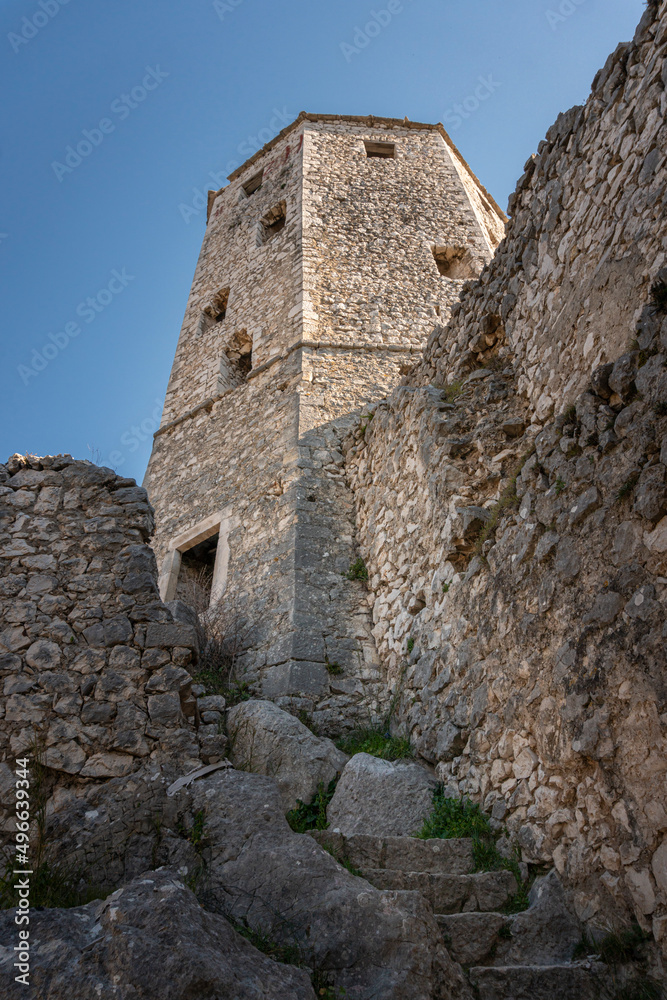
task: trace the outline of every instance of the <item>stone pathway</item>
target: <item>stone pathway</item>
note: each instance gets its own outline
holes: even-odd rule
[[[473,866],[472,839],[424,840],[407,837],[344,836],[327,830],[310,833],[319,843],[375,886],[382,889],[419,891],[432,906],[451,957],[462,965],[479,1000],[596,1000],[605,994],[607,970],[604,965],[590,961],[544,964],[535,960],[535,939],[521,942],[522,934],[513,933],[516,921],[526,924],[525,914],[509,915],[501,912],[516,891],[516,880],[510,871],[471,873]],[[550,932],[554,940],[544,940],[544,958],[548,962],[550,953],[559,949],[557,920]]]

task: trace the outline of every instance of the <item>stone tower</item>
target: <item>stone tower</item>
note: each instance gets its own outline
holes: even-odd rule
[[[341,439],[354,413],[386,395],[415,360],[435,327],[446,322],[463,280],[477,276],[503,234],[505,217],[460,156],[442,126],[382,118],[303,114],[229,177],[229,186],[209,194],[209,216],[145,483],[157,516],[156,547],[163,599],[185,596],[186,581],[210,587],[212,601],[232,602],[253,625],[252,647],[245,656],[245,678],[264,696],[314,711],[324,727],[342,715],[353,719],[357,703],[371,704],[380,694],[378,664],[363,584],[344,577],[355,558],[353,509],[342,466]]]

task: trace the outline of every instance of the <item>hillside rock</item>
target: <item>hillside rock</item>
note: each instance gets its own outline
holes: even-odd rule
[[[571,961],[575,947],[581,941],[581,925],[567,903],[564,890],[556,872],[552,870],[548,875],[536,881],[529,893],[530,908],[514,917],[511,924],[512,943],[503,955],[504,964],[551,965]]]
[[[225,917],[204,911],[193,894],[177,877],[166,871],[147,872],[103,901],[72,909],[47,909],[31,913],[30,988],[15,981],[12,966],[16,958],[11,946],[16,938],[13,910],[0,913],[0,969],[5,1000],[18,1000],[28,994],[50,1000],[83,1000],[115,998],[119,1000],[181,1000],[185,997],[210,997],[219,1000],[307,1000],[316,997],[307,971],[270,960],[233,929]]]
[[[298,799],[308,804],[313,798],[321,781],[326,786],[341,773],[348,759],[329,738],[319,738],[294,716],[268,701],[252,700],[241,703],[228,711],[227,724],[231,744],[229,757],[236,768],[273,777],[279,787],[285,811],[295,808]]]
[[[354,755],[346,766],[327,811],[327,818],[331,828],[347,836],[360,833],[382,836],[396,836],[409,835],[418,830],[432,809],[436,780],[420,765],[405,761],[392,763],[364,753]]]
[[[246,921],[254,929],[282,944],[297,944],[307,964],[330,974],[334,985],[356,1000],[451,1000],[464,1000],[470,996],[459,966],[450,961],[433,914],[421,895],[415,892],[381,891],[351,874],[309,836],[292,833],[284,817],[282,798],[275,783],[269,778],[228,769],[195,783],[192,792],[191,814],[203,811],[206,818],[206,842],[210,845],[203,899],[206,906]]]

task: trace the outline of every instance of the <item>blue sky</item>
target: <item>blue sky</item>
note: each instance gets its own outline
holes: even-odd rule
[[[619,41],[629,40],[644,8],[643,0],[383,0],[341,0],[326,4],[308,0],[51,0],[0,0],[0,266],[2,379],[0,461],[15,451],[42,454],[64,452],[113,464],[121,475],[143,478],[205,223],[204,194],[301,110],[442,121],[472,167],[503,208],[529,156],[559,112],[585,100],[594,74]]]

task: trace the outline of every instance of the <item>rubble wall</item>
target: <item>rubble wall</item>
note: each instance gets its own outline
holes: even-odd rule
[[[511,347],[519,391],[530,400],[532,412],[540,422],[562,411],[585,387],[593,369],[622,354],[653,277],[667,260],[664,224],[664,189],[667,152],[665,47],[667,42],[664,8],[651,2],[632,42],[618,46],[594,80],[592,92],[585,105],[561,114],[529,161],[509,203],[510,221],[505,239],[479,281],[465,288],[451,326],[433,333],[413,382],[424,385],[469,369],[501,336]]]
[[[201,758],[196,701],[192,694],[192,675],[198,652],[194,628],[176,621],[157,593],[155,557],[148,543],[154,525],[145,490],[105,469],[64,456],[40,459],[15,456],[0,468],[0,675],[3,685],[0,701],[0,825],[3,835],[11,834],[14,822],[15,759],[24,752],[43,763],[51,776],[52,792],[67,787],[82,788],[129,775],[150,761],[176,760],[182,769]]]
[[[588,104],[559,118],[519,183],[505,240],[477,283],[467,285],[450,324],[432,334],[422,363],[360,423],[344,445],[347,475],[355,497],[360,548],[368,568],[376,643],[389,689],[398,698],[396,720],[451,790],[481,803],[516,839],[527,861],[553,862],[575,889],[579,916],[602,924],[630,911],[664,943],[667,930],[667,698],[664,645],[667,553],[667,333],[662,286],[667,236],[664,220],[667,3],[649,5],[632,43],[618,48],[596,80]]]

